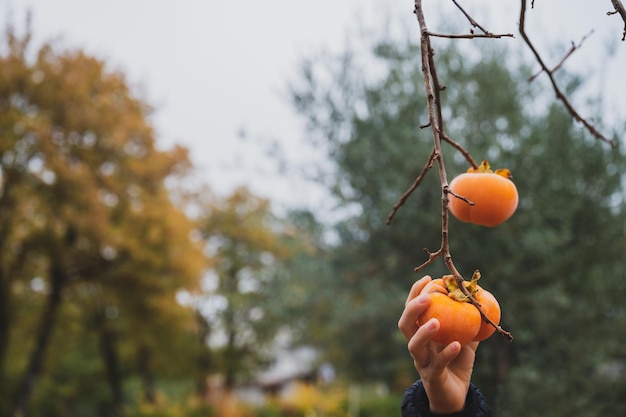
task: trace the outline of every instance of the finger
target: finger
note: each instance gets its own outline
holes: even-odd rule
[[[398,327],[408,341],[415,333],[419,329],[418,316],[427,308],[430,303],[430,296],[427,294],[423,294],[408,302],[398,322]]]
[[[429,346],[431,345],[431,340],[438,330],[440,326],[439,321],[434,318],[429,320],[417,329],[415,333],[410,339],[408,345],[408,349],[414,360],[415,364],[418,369],[424,368],[430,365],[431,357],[433,357],[434,352],[432,352]]]
[[[405,304],[406,305],[413,299],[418,296],[424,287],[431,281],[431,277],[427,275],[426,275],[420,279],[413,284],[406,301]]]
[[[456,360],[462,363],[473,363],[475,358],[475,353],[478,343],[479,342],[470,342],[462,348],[458,356],[457,354]]]
[[[433,359],[431,364],[432,368],[435,373],[441,372],[458,356],[462,349],[461,345],[458,341],[454,341],[449,344],[442,349]]]
[[[474,353],[476,351],[478,346],[480,342],[476,341],[472,341],[465,346],[469,347]]]

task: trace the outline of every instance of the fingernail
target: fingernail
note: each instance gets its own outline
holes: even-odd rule
[[[436,323],[435,323],[434,319],[430,319],[425,325],[426,328],[429,329],[434,329],[436,327]]]

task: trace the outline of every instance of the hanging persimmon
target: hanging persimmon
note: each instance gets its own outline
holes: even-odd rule
[[[452,194],[449,198],[449,209],[452,214],[461,221],[491,227],[497,226],[510,218],[517,209],[519,197],[517,189],[512,180],[511,172],[507,169],[499,169],[494,172],[490,169],[488,161],[483,161],[478,168],[471,168],[466,172],[457,176],[450,182],[449,187]]]

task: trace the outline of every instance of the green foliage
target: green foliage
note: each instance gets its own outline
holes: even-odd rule
[[[359,407],[359,417],[393,416],[398,415],[402,398],[400,395],[392,394],[393,395],[377,396],[375,395],[364,398]]]
[[[450,220],[450,239],[453,258],[461,273],[467,276],[479,268],[483,276],[481,283],[498,297],[503,309],[503,325],[516,337],[512,344],[497,335],[480,346],[474,377],[500,415],[570,415],[581,409],[589,416],[608,411],[615,415],[625,412],[620,402],[597,401],[610,384],[624,382],[624,335],[616,330],[623,326],[624,275],[620,264],[626,247],[623,165],[626,161],[623,149],[613,150],[587,136],[560,105],[527,83],[528,70],[506,67],[506,51],[476,43],[460,51],[454,42],[437,50],[438,75],[447,88],[442,94],[446,133],[464,146],[476,160],[488,159],[493,166],[511,168],[521,197],[519,209],[512,219],[498,228],[490,229]],[[308,123],[310,140],[323,145],[334,164],[333,175],[322,176],[341,203],[351,206],[350,214],[336,226],[339,241],[329,257],[334,273],[317,293],[322,300],[326,293],[334,293],[332,306],[322,304],[330,321],[324,334],[327,351],[355,379],[371,378],[405,383],[414,370],[396,326],[409,286],[417,277],[410,271],[427,259],[421,248],[436,250],[439,246],[441,193],[436,170],[432,170],[387,227],[384,222],[394,202],[408,187],[427,161],[432,145],[432,132],[418,127],[427,120],[419,50],[414,44],[383,40],[372,48],[373,66],[385,68],[380,78],[364,80],[357,58],[348,52],[335,60],[305,65],[301,81],[292,88],[293,105]],[[445,145],[444,153],[449,180],[469,166],[455,149]],[[436,276],[445,271],[441,262],[423,272]],[[607,379],[605,367],[619,373],[615,379]]]

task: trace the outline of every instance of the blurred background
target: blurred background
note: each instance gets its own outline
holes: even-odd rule
[[[419,174],[432,148],[432,133],[418,127],[427,121],[417,26],[412,2],[321,0],[313,3],[273,0],[264,2],[150,1],[0,0],[0,310],[0,416],[325,416],[342,417],[398,415],[403,391],[418,377],[397,326],[407,292],[418,276],[412,269],[426,260],[423,247],[435,251],[441,242],[440,189],[436,172],[430,173],[388,226],[384,223],[394,203]],[[514,38],[461,40],[434,38],[447,132],[477,159],[511,169],[520,194],[519,211],[507,222],[494,230],[450,220],[450,243],[455,264],[467,278],[477,268],[482,272],[481,284],[497,297],[502,307],[503,326],[514,334],[513,343],[496,335],[480,345],[473,379],[487,397],[495,415],[622,415],[626,390],[625,277],[626,229],[624,155],[626,100],[624,22],[611,12],[611,2],[539,1],[527,13],[527,32],[550,67],[556,65],[573,45],[578,47],[554,76],[576,109],[619,146],[613,148],[591,136],[557,101],[546,74],[529,81],[539,68],[518,33],[519,1],[482,1],[461,4],[489,32],[515,34]],[[424,1],[427,22],[433,33],[468,33],[471,26],[452,2]],[[455,149],[444,149],[449,178],[466,170],[467,162]],[[422,271],[437,277],[446,272],[442,261]]]

